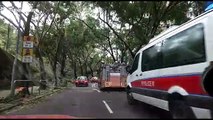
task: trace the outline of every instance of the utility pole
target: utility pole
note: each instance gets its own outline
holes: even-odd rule
[[[21,28],[20,30],[21,26],[21,23],[20,25],[21,19],[21,17],[20,16],[23,5],[23,2],[21,2],[21,8],[17,10],[19,14],[19,18],[18,25],[19,26],[18,33],[18,37],[16,45],[16,55],[14,61],[12,70],[11,85],[11,89],[10,96],[14,96],[15,94],[15,83],[14,82],[15,72],[17,61],[17,60],[19,53],[19,43],[21,40],[22,39],[21,34]]]

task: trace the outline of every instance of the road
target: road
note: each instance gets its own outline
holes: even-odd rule
[[[170,118],[169,113],[160,109],[143,104],[142,103],[136,106],[132,106],[127,104],[127,102],[126,95],[124,91],[107,91],[103,92],[98,90],[99,89],[95,86],[90,84],[89,87],[74,87],[64,91],[65,92],[48,97],[42,102],[33,107],[24,108],[20,110],[11,112],[12,113],[8,113],[8,115],[29,115],[54,114],[69,115],[71,116],[87,118],[143,118]]]

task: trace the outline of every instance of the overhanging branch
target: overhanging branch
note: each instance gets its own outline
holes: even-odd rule
[[[125,46],[126,46],[130,53],[132,57],[133,58],[134,58],[134,54],[128,45],[118,34],[112,27],[113,26],[109,25],[109,23],[100,18],[100,17],[99,15],[99,19],[106,24],[107,24],[107,25],[113,32],[118,38],[121,42],[123,42]]]
[[[22,33],[24,31],[23,28],[21,28],[18,26],[11,20],[4,15],[0,12],[0,16],[1,16],[7,20],[9,22],[15,27],[16,27],[18,31],[19,29]]]
[[[21,19],[22,19],[25,24],[26,22],[26,21],[22,15],[23,13],[22,11],[20,15],[19,13]],[[10,2],[15,9],[19,9],[11,0]],[[23,1],[22,0],[22,2],[23,2]]]

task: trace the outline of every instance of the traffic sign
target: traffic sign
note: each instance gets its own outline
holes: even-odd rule
[[[33,43],[37,41],[36,40],[34,36],[24,36],[23,41],[22,56],[22,62],[25,63],[31,63],[33,60],[33,49],[34,45],[37,45],[37,43]]]
[[[24,36],[23,44],[23,48],[33,48],[33,43],[35,38],[33,37],[35,36]]]
[[[31,56],[23,56],[22,58],[22,62],[25,63],[31,63],[33,61],[33,57]]]
[[[25,48],[23,48],[22,55],[23,56],[33,56],[33,49]]]
[[[22,41],[32,41],[33,42],[35,38],[34,36],[24,36],[24,40]]]
[[[33,48],[33,42],[29,41],[23,41],[23,48]]]

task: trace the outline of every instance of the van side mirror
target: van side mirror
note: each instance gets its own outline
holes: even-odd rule
[[[131,66],[129,65],[127,66],[126,67],[126,71],[129,73],[131,73]]]

